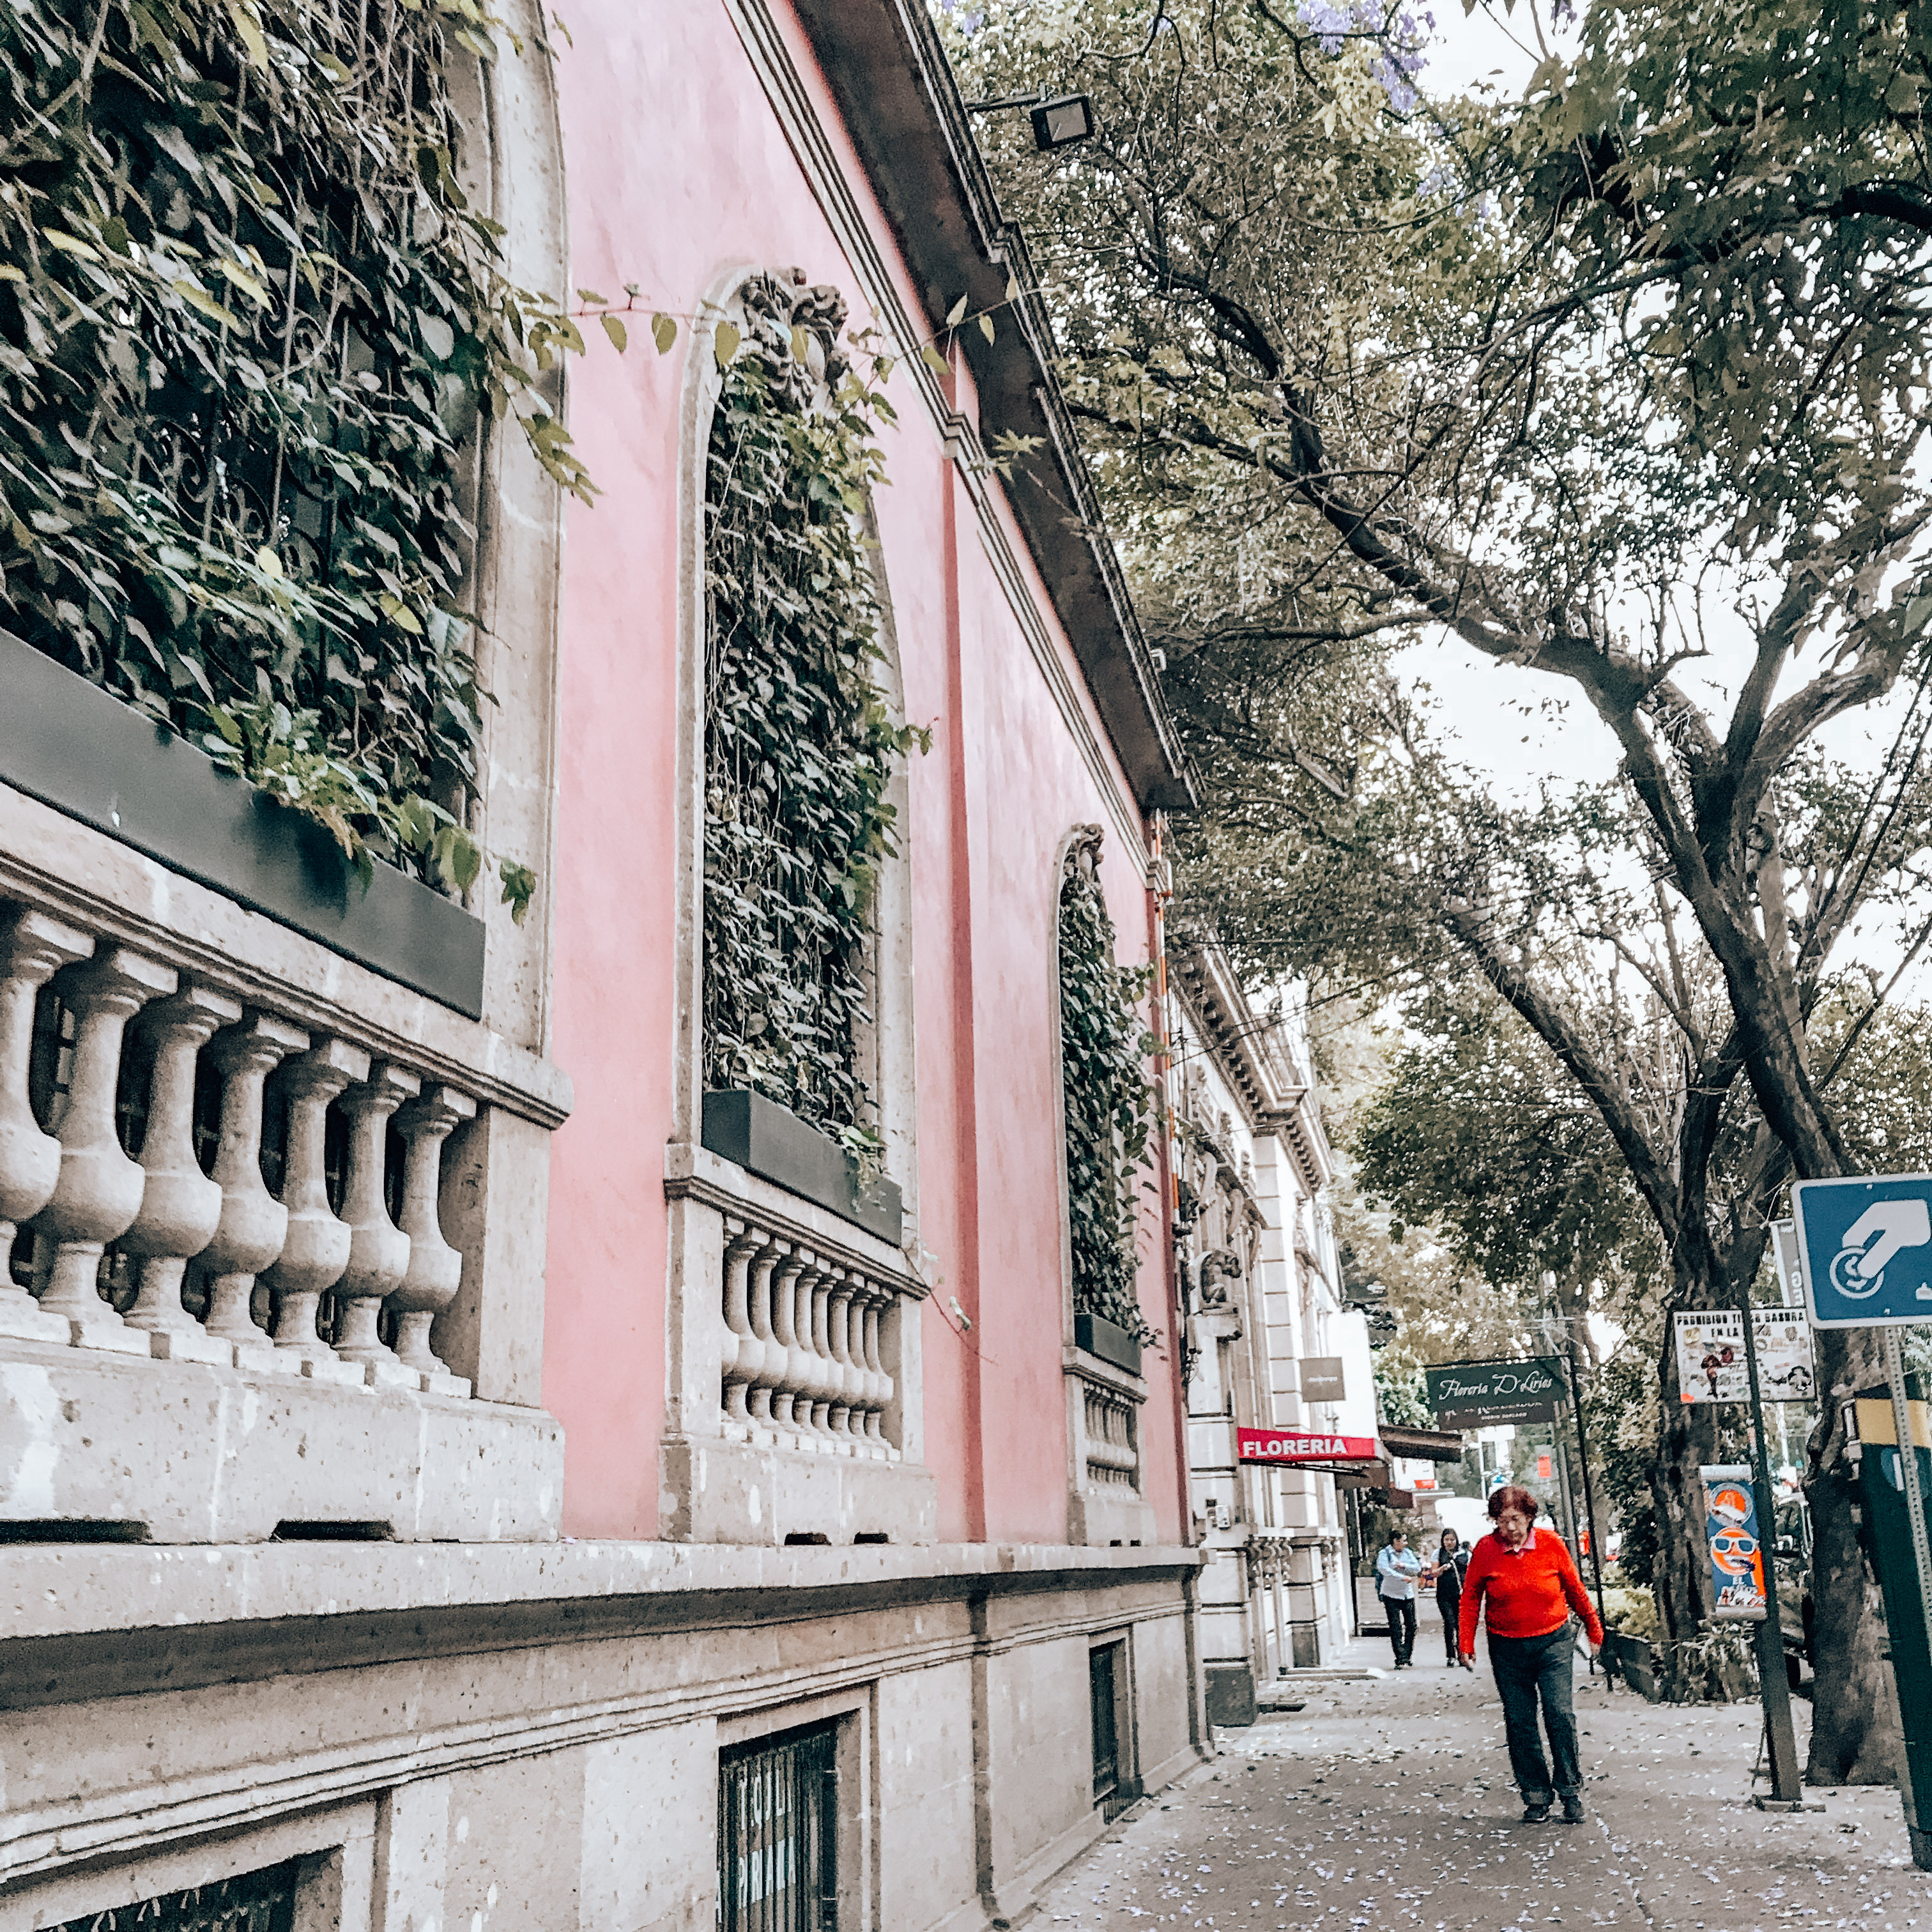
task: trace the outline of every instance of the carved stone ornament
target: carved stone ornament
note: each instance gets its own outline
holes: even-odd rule
[[[1104,832],[1098,824],[1080,824],[1073,826],[1064,860],[1064,875],[1069,878],[1077,876],[1089,884],[1094,883],[1101,861]]]
[[[771,396],[781,408],[802,413],[830,394],[836,394],[850,369],[838,344],[848,312],[844,298],[834,286],[806,285],[802,268],[761,272],[748,276],[739,289],[745,336],[739,354],[755,357],[764,370]],[[805,352],[802,363],[796,350],[801,341]]]

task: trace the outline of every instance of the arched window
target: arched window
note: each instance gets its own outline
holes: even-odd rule
[[[840,340],[845,305],[836,291],[760,273],[742,281],[712,413],[706,454],[703,728],[703,1080],[705,1088],[760,1093],[876,1167],[886,1152],[880,1125],[877,931],[882,875],[900,848],[896,778],[919,733],[899,722],[868,494],[880,471],[863,383],[854,376]]]
[[[353,7],[191,0],[166,8],[106,0],[14,14],[8,55],[19,118],[3,128],[8,175],[31,190],[1,201],[0,357],[10,392],[0,430],[9,511],[0,538],[10,628],[326,823],[348,849],[372,850],[457,892],[475,883],[487,681],[476,659],[475,535],[479,422],[516,413],[553,478],[581,487],[541,373],[574,328],[552,301],[514,284],[491,201],[478,65],[496,50],[450,10],[383,0]],[[520,915],[536,883],[530,849],[498,854],[502,884]]]
[[[1115,933],[1098,878],[1102,834],[1099,826],[1076,826],[1063,857],[1058,909],[1059,1016],[1072,1295],[1074,1312],[1107,1321],[1138,1341],[1153,1338],[1138,1303],[1135,1232],[1153,1108],[1145,1061],[1152,1043],[1137,1005],[1149,982],[1150,970],[1117,965]]]

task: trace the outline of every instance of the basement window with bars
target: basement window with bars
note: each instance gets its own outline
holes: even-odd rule
[[[292,1859],[272,1867],[83,1916],[50,1929],[49,1932],[292,1932],[302,1861]]]
[[[1138,1786],[1132,1772],[1131,1725],[1126,1641],[1120,1638],[1090,1648],[1090,1694],[1094,1770],[1094,1804],[1108,1822],[1120,1816],[1138,1796]]]
[[[721,1751],[718,1819],[718,1926],[722,1932],[838,1932],[836,1840],[838,1822],[837,1724],[833,1723],[784,1732]]]

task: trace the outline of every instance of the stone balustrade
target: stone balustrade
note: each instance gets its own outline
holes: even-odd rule
[[[0,1303],[0,1335],[117,1354],[203,1361],[349,1384],[467,1396],[471,1388],[434,1353],[430,1328],[458,1291],[463,1264],[440,1226],[440,1151],[452,1126],[476,1113],[474,1098],[260,1010],[163,963],[21,904],[0,907],[0,1208],[10,1267]],[[332,1202],[323,1153],[331,1106],[349,1123],[346,1169]],[[393,1168],[385,1130],[406,1100],[400,1228],[385,1202]],[[196,1092],[213,1084],[220,1097],[212,1159],[198,1160],[194,1139]],[[132,1300],[116,1295],[116,1256],[131,1262]],[[280,1186],[273,1192],[264,1180],[265,1150],[280,1151]],[[835,1298],[842,1343],[849,1324],[850,1292]],[[332,1336],[317,1319],[326,1294],[338,1312]]]
[[[667,1151],[666,1192],[670,1210],[669,1425],[663,1452],[665,1535],[675,1540],[782,1544],[788,1540],[930,1542],[937,1532],[937,1488],[923,1462],[920,1347],[924,1288],[899,1251],[866,1228],[700,1146],[673,1144]]]
[[[0,809],[29,823],[32,838],[0,838],[0,1543],[88,1538],[214,1544],[295,1538],[544,1541],[558,1534],[562,1432],[538,1406],[548,1135],[568,1111],[568,1084],[547,1061],[187,880],[171,878],[0,787]],[[794,1313],[839,1373],[812,1370],[807,1402],[788,1384],[797,1426],[861,1442],[875,1396],[862,1285],[845,1278]]]
[[[883,1418],[894,1393],[894,1379],[880,1360],[880,1329],[896,1298],[894,1285],[855,1265],[836,1264],[809,1246],[743,1216],[727,1214],[719,1338],[723,1436],[730,1439],[822,1454],[891,1462],[901,1453],[884,1432]]]
[[[1139,1458],[1135,1441],[1136,1406],[1111,1388],[1091,1382],[1082,1383],[1085,1424],[1084,1454],[1088,1482],[1101,1488],[1114,1487],[1131,1492],[1138,1489]]]

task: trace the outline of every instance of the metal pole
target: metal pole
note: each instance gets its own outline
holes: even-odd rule
[[[1772,1773],[1772,1803],[1796,1805],[1802,1801],[1802,1775],[1796,1752],[1777,1583],[1775,1560],[1775,1493],[1772,1486],[1755,1336],[1754,1311],[1747,1299],[1743,1322],[1753,1426],[1760,1551],[1766,1582],[1766,1616],[1756,1630],[1761,1696]],[[1918,1534],[1922,1549],[1925,1534],[1922,1523]],[[1922,1557],[1922,1577],[1928,1566]]]
[[[1910,1424],[1910,1404],[1902,1342],[1899,1328],[1888,1325],[1884,1330],[1885,1361],[1892,1404],[1903,1490],[1911,1534],[1922,1612],[1928,1634],[1928,1648],[1932,1648],[1932,1547],[1928,1547],[1923,1492],[1918,1478],[1916,1440]],[[1918,1822],[1910,1772],[1901,1791],[1906,1801],[1906,1816],[1914,1864],[1923,1870],[1929,1867],[1926,1850],[1928,1835]]]
[[[1590,1554],[1594,1588],[1600,1622],[1605,1619],[1604,1586],[1601,1576],[1600,1536],[1595,1514],[1576,1360],[1576,1342],[1573,1331],[1566,1334],[1565,1358],[1572,1396],[1573,1413],[1582,1471],[1586,1510],[1589,1522]]]

